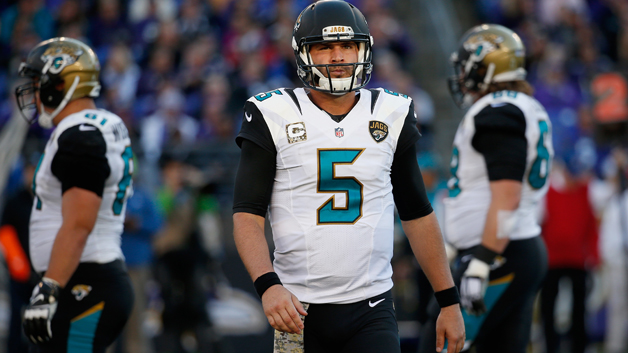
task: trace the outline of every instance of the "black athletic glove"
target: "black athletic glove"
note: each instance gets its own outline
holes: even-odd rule
[[[22,322],[25,334],[32,342],[36,344],[49,341],[52,337],[51,322],[56,310],[58,304],[58,300],[61,290],[59,283],[54,280],[45,277],[34,288],[30,299],[30,303],[26,306],[22,316]]]
[[[490,270],[490,266],[498,254],[495,252],[480,245],[472,257],[468,266],[461,279],[460,293],[461,301],[461,306],[471,315],[479,316],[487,311],[484,301],[484,296],[486,292]]]

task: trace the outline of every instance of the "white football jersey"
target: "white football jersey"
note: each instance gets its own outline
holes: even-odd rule
[[[129,136],[123,121],[116,115],[104,110],[84,110],[62,119],[47,143],[43,154],[38,164],[32,184],[32,188],[35,195],[30,222],[30,252],[33,265],[36,271],[41,272],[48,268],[52,247],[58,231],[62,224],[62,183],[54,173],[52,165],[59,147],[59,138],[66,133],[71,133],[74,140],[81,137],[81,133],[101,133],[106,145],[106,157],[110,170],[109,176],[106,180],[96,223],[88,238],[80,262],[105,263],[124,258],[120,248],[121,236],[125,217],[126,201],[132,194],[133,153]]]
[[[538,207],[548,188],[548,176],[554,152],[551,137],[551,123],[545,110],[537,100],[523,93],[511,91],[502,91],[486,95],[476,102],[465,115],[459,126],[455,136],[451,164],[451,178],[448,183],[449,189],[449,198],[445,199],[445,211],[444,234],[447,241],[458,249],[466,249],[480,244],[491,199],[491,195],[485,159],[471,144],[476,130],[475,117],[486,107],[501,107],[510,103],[520,109],[525,118],[525,137],[527,141],[526,167],[522,182],[522,191],[520,203],[512,218],[501,217],[497,225],[509,230],[507,235],[511,240],[531,238],[539,235],[541,230],[536,216]]]
[[[303,88],[291,90],[280,89],[252,97],[249,101],[258,108],[270,132],[276,152],[276,172],[269,212],[275,246],[274,255],[274,267],[284,286],[302,301],[310,303],[352,303],[383,293],[392,287],[393,226],[394,206],[390,174],[395,150],[416,141],[400,141],[400,136],[411,106],[411,99],[407,96],[381,89],[359,91],[359,101],[342,121],[337,122],[312,102]],[[246,112],[244,124],[252,124],[255,116]],[[416,130],[413,111],[411,127]]]

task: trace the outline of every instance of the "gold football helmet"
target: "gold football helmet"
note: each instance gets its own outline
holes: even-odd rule
[[[458,50],[452,54],[450,59],[456,73],[454,77],[449,77],[449,87],[453,98],[460,107],[471,105],[474,96],[470,94],[482,94],[492,83],[525,80],[526,76],[525,63],[525,47],[519,36],[511,30],[500,25],[492,24],[482,24],[471,29],[463,35]]]
[[[99,82],[100,64],[98,58],[90,47],[78,40],[64,37],[59,37],[43,41],[30,51],[26,60],[20,66],[18,75],[31,79],[31,82],[18,86],[15,92],[19,109],[24,117],[31,123],[35,120],[36,114],[27,114],[26,111],[38,110],[40,126],[47,128],[52,127],[52,120],[70,101],[84,97],[94,98],[99,96],[101,87]],[[37,107],[34,93],[39,91],[42,106]],[[54,109],[53,113],[47,113],[43,106]]]

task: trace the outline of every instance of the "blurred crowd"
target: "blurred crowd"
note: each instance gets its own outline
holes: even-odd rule
[[[299,84],[291,41],[291,36],[296,16],[311,0],[129,0],[23,0],[2,6],[0,45],[4,54],[0,61],[0,124],[9,119],[13,111],[11,83],[15,81],[18,64],[33,46],[41,40],[55,36],[75,37],[93,47],[102,64],[101,78],[103,89],[98,105],[121,116],[138,142],[135,151],[151,162],[158,160],[163,149],[178,144],[187,144],[197,141],[232,141],[239,128],[243,103],[249,96],[280,87],[291,87]],[[405,92],[418,94],[417,100],[425,102],[426,107],[421,108],[427,122],[433,115],[431,100],[423,95],[403,69],[413,46],[404,28],[391,14],[385,1],[354,1],[362,8],[369,21],[378,49],[381,63],[373,83],[378,85],[397,86]],[[31,136],[42,136],[48,133],[32,126]]]
[[[548,249],[550,268],[537,304],[539,312],[533,332],[533,351],[550,353],[561,352],[628,352],[628,284],[628,194],[626,190],[628,169],[628,2],[619,0],[480,0],[474,3],[477,23],[498,23],[511,28],[521,36],[526,46],[528,79],[535,91],[534,96],[547,110],[551,119],[555,155],[548,194],[539,213],[543,228],[542,234]],[[422,276],[413,276],[412,265],[407,253],[397,255],[397,286],[399,307],[423,321],[425,308],[420,304]],[[443,182],[448,177],[442,162],[434,164],[440,157],[428,151],[420,155],[419,160],[423,173],[428,175],[426,186],[431,194],[437,215],[446,193]]]
[[[93,47],[100,60],[103,89],[96,105],[122,116],[132,136],[136,167],[135,194],[129,201],[123,247],[136,292],[136,312],[130,321],[120,352],[220,351],[220,340],[206,309],[206,299],[217,296],[223,278],[217,265],[224,261],[230,203],[234,142],[242,116],[241,109],[247,97],[279,87],[300,86],[290,39],[297,13],[312,1],[302,0],[5,0],[0,4],[0,129],[15,115],[13,89],[17,83],[17,68],[30,49],[43,39],[59,36],[75,37]],[[621,0],[479,0],[473,3],[476,22],[500,23],[518,32],[526,45],[528,77],[535,90],[535,96],[546,108],[552,121],[556,155],[548,198],[542,214],[546,242],[550,252],[551,273],[540,298],[543,328],[537,331],[538,351],[557,352],[568,347],[581,352],[592,342],[605,342],[605,353],[625,352],[628,348],[628,199],[626,184],[628,129],[628,2]],[[410,37],[407,27],[394,13],[392,0],[350,0],[366,15],[375,44],[374,73],[369,87],[383,87],[412,96],[423,136],[418,157],[429,195],[438,215],[446,186],[448,157],[436,153],[432,144],[436,114],[433,99],[407,71],[422,40]],[[50,133],[35,124],[29,128],[24,155],[17,164],[6,191],[7,209],[23,214],[30,208],[13,206],[27,202],[29,178],[38,159],[37,152]],[[401,239],[394,261],[398,315],[401,320],[422,320],[416,265],[408,256]],[[27,277],[12,277],[16,297],[32,286]],[[553,309],[557,297],[561,298],[570,287],[573,307]],[[554,318],[554,312],[570,312],[571,319]],[[2,225],[20,217],[5,212]],[[19,339],[9,352],[21,352]]]

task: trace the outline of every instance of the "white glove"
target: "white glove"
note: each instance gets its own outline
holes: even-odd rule
[[[474,257],[471,260],[467,268],[462,277],[460,286],[461,306],[471,315],[479,316],[486,312],[486,307],[484,301],[484,297],[488,284],[488,279],[490,270],[490,266],[485,262]]]
[[[22,321],[25,334],[32,342],[36,344],[49,341],[52,337],[51,322],[56,310],[58,304],[58,300],[61,290],[59,283],[54,280],[45,277],[34,287],[30,301],[23,312]]]

